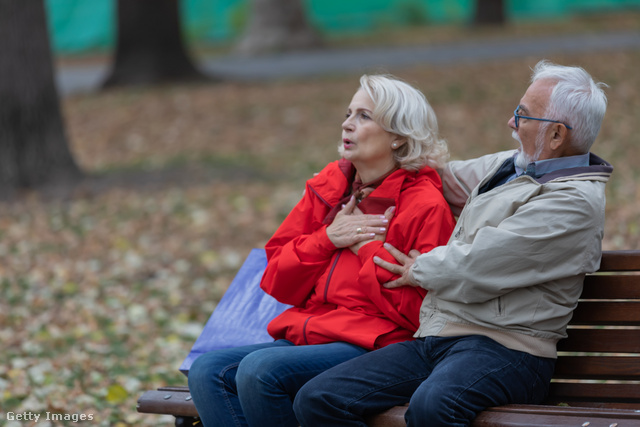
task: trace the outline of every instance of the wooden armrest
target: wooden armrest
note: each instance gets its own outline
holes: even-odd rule
[[[164,387],[157,390],[146,391],[138,400],[137,405],[137,411],[141,413],[164,414],[177,416],[198,417],[198,413],[192,400],[191,395],[187,387]]]

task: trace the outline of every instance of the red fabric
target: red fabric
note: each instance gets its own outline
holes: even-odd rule
[[[304,196],[265,246],[268,262],[261,284],[263,289],[280,301],[294,306],[275,318],[268,326],[269,334],[277,339],[285,338],[299,345],[344,341],[369,349],[379,348],[395,342],[409,340],[419,325],[419,310],[426,290],[407,286],[395,289],[386,289],[381,285],[395,278],[391,273],[376,266],[372,260],[375,255],[393,262],[393,258],[382,246],[382,242],[375,241],[362,247],[357,256],[347,248],[338,250],[328,238],[323,220],[331,209],[342,198],[350,183],[341,170],[345,160],[330,163],[320,174],[308,181]],[[443,197],[440,178],[433,169],[426,167],[417,173],[400,169],[394,172],[362,202],[371,199],[366,213],[383,213],[388,206],[396,206],[395,214],[389,225],[387,241],[406,254],[413,248],[425,253],[437,246],[446,244],[454,226],[454,220],[448,205]]]
[[[344,174],[348,181],[353,180],[350,191],[346,192],[343,196],[328,213],[323,222],[325,224],[331,224],[337,214],[342,208],[342,206],[348,203],[352,195],[356,197],[358,203],[362,203],[359,207],[363,213],[372,212],[380,212],[381,206],[383,205],[387,206],[381,211],[384,212],[388,207],[393,206],[394,199],[385,199],[381,200],[374,198],[371,199],[367,198],[363,200],[365,196],[365,189],[372,190],[378,187],[387,177],[397,170],[395,169],[372,182],[364,183],[357,177],[355,168],[350,162],[343,159],[339,163],[340,169]]]

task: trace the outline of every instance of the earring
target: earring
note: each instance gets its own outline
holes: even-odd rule
[[[397,148],[397,143],[393,143],[392,146],[394,149]]]

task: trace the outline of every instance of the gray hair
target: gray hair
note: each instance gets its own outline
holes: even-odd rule
[[[400,168],[408,170],[418,170],[429,164],[433,169],[443,167],[449,156],[448,146],[445,140],[439,137],[437,119],[435,113],[422,92],[410,85],[390,75],[363,75],[360,79],[360,88],[366,91],[374,103],[373,119],[386,131],[406,138],[407,142],[400,147],[394,150],[394,158]]]
[[[589,151],[599,132],[607,107],[607,99],[602,87],[609,87],[603,83],[596,83],[592,78],[583,68],[572,66],[563,66],[554,64],[543,59],[534,67],[531,79],[532,83],[538,80],[549,79],[557,82],[552,91],[545,117],[564,122],[573,128],[569,131],[571,145],[584,154]]]

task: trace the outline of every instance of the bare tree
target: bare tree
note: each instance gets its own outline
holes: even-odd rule
[[[319,47],[322,43],[319,35],[310,24],[306,16],[302,0],[252,0],[249,23],[246,32],[237,47],[237,52],[245,54],[257,54],[281,51],[310,49]]]
[[[187,52],[183,42],[178,0],[117,0],[117,43],[115,57],[112,70],[102,86],[107,87],[126,85],[144,85],[180,81],[198,81],[208,79],[194,65]]]
[[[476,8],[474,18],[474,25],[500,25],[506,23],[504,7],[504,0],[476,0]]]
[[[17,190],[29,188],[35,189],[62,185],[66,186],[75,183],[82,175],[72,156],[67,143],[57,90],[55,86],[52,55],[43,0],[18,1],[14,0],[0,0],[0,197],[6,198],[14,195]]]

